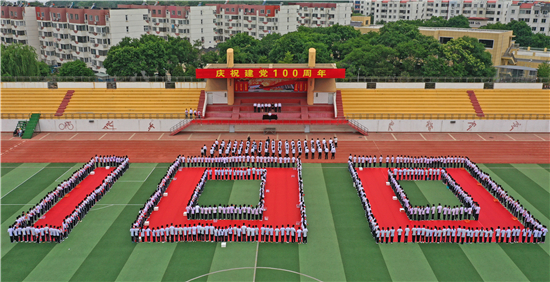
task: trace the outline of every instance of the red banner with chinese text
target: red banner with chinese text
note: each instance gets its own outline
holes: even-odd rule
[[[196,69],[196,78],[345,78],[345,69],[311,69],[289,68],[281,69],[283,68],[276,68],[274,69]]]

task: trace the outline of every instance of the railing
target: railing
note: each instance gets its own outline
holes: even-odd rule
[[[338,114],[337,105],[337,101],[336,96],[337,98],[337,93],[334,93],[333,98],[334,115],[334,118],[337,118]]]
[[[336,79],[336,82],[352,82],[381,83],[385,82],[398,83],[411,83],[415,82],[420,83],[434,83],[438,82],[441,83],[445,82],[452,83],[550,83],[550,78],[524,77],[349,77],[347,78],[342,78]]]
[[[361,132],[366,135],[368,135],[368,128],[362,125],[362,124],[357,121],[353,119],[348,119],[348,122],[360,130],[364,132]]]
[[[273,120],[269,121],[259,120],[219,120],[198,119],[196,122],[204,125],[208,124],[221,125],[227,125],[250,124],[262,124],[266,125],[273,124],[287,124],[308,125],[314,124],[318,125],[322,125],[347,124],[347,121],[343,120],[283,120]]]
[[[475,114],[449,114],[409,113],[367,113],[349,113],[344,116],[349,120],[366,119],[394,119],[425,120],[433,119],[456,120],[550,120],[550,114],[486,114],[483,118],[479,117]]]
[[[2,82],[204,82],[204,79],[198,79],[194,77],[187,77],[165,76],[153,76],[149,77],[139,76],[132,77],[120,76],[108,76],[104,77],[90,76],[92,77],[84,76],[73,76],[69,77],[53,76],[2,76],[1,78]]]
[[[107,119],[186,119],[185,113],[65,113],[61,116],[55,116],[55,113],[41,113],[41,119]],[[30,113],[1,113],[1,119],[27,119],[30,117]]]
[[[175,125],[170,128],[170,132],[172,133],[176,130],[188,124],[193,120],[190,119],[185,119],[179,122]]]
[[[358,77],[354,76],[352,77],[335,79],[338,82],[365,82],[369,83],[380,82],[391,82],[395,83],[400,82],[415,82],[426,83],[433,82],[470,83],[550,83],[550,78],[524,77]],[[131,77],[125,76],[113,76],[99,77],[95,76],[89,77],[83,77],[77,76],[71,77],[49,76],[2,76],[2,82],[116,82],[203,82],[207,80],[203,79],[198,79],[194,77],[158,76],[135,76]]]

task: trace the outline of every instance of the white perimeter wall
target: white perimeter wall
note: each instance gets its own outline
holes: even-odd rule
[[[543,84],[541,83],[494,83],[494,89],[542,89]]]
[[[505,133],[514,132],[534,132],[532,133],[550,132],[550,120],[456,120],[454,124],[450,123],[451,120],[357,120],[371,132],[472,132],[476,133],[485,132],[501,132]],[[161,132],[169,132],[170,128],[182,120],[170,119],[98,119],[91,123],[86,119],[40,119],[39,124],[41,132],[146,132],[150,131]],[[1,132],[13,132],[19,120],[15,119],[1,119]],[[268,125],[261,125],[254,129],[260,131]],[[239,127],[239,131],[246,131],[245,129]],[[112,126],[107,124],[112,122]]]
[[[484,83],[436,83],[435,88],[438,89],[484,89]],[[58,88],[106,88],[106,82],[58,82]],[[165,82],[117,82],[117,88],[165,88]],[[377,83],[377,89],[425,89],[425,83]],[[494,89],[542,89],[542,83],[494,83]],[[47,88],[47,82],[1,82],[2,88]],[[336,82],[336,89],[366,89],[368,83],[358,82]],[[198,88],[202,89],[206,87],[206,82],[176,82],[174,87],[187,89],[192,88]]]
[[[92,123],[87,119],[39,119],[39,129],[43,132],[150,132],[169,132],[171,127],[182,121],[178,119],[97,119]],[[11,119],[1,119],[1,132],[13,132],[19,120]]]
[[[424,89],[425,87],[425,83],[376,83],[376,88],[379,89]]]
[[[120,88],[152,88],[156,89],[160,88],[164,89],[165,87],[165,83],[163,82],[138,82],[140,83],[134,82],[117,82],[117,89]]]
[[[451,120],[356,120],[369,129],[369,132],[479,132],[540,132],[550,132],[550,120],[455,120],[455,123],[451,123]]]
[[[107,82],[58,82],[58,89],[66,88],[70,89],[89,88],[106,88]],[[117,88],[165,88],[165,82],[117,82]],[[1,88],[41,88],[48,89],[48,82],[1,82]],[[205,88],[206,84],[205,82],[175,82],[175,88],[190,89],[197,88],[201,89]]]
[[[106,82],[58,82],[57,84],[59,89],[66,89],[64,88],[71,89],[75,89],[88,88],[86,89],[95,88],[106,88]]]
[[[435,86],[436,89],[484,89],[484,83],[436,83]]]

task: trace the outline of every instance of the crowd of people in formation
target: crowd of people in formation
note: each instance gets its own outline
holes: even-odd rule
[[[267,169],[254,169],[256,173],[251,175],[251,169],[247,169],[239,168],[235,169],[231,168],[225,168],[221,169],[207,169],[205,170],[190,199],[186,207],[186,215],[188,219],[209,220],[263,220],[263,215],[265,202],[264,198],[265,192],[265,186],[267,173]],[[213,179],[216,180],[260,180],[259,203],[255,206],[236,205],[200,206],[198,201],[204,189],[206,182]]]
[[[282,104],[280,103],[255,103],[253,104],[254,108],[254,112],[282,112]]]
[[[519,202],[509,195],[501,186],[497,184],[473,162],[468,157],[385,157],[389,169],[390,184],[398,196],[403,206],[410,205],[406,197],[400,197],[402,189],[397,191],[398,184],[392,172],[392,168],[456,168],[463,167],[505,206],[524,226],[515,226],[481,227],[452,226],[428,227],[424,225],[380,227],[374,214],[355,167],[374,167],[376,164],[370,162],[368,157],[349,156],[348,166],[354,185],[362,204],[372,235],[378,243],[408,242],[423,243],[489,243],[493,242],[500,243],[544,243],[548,229],[530,214]],[[461,189],[444,169],[435,174],[434,180],[441,179],[455,194],[459,193],[463,198],[463,206],[458,209],[447,207],[446,220],[460,219],[461,213],[463,219],[469,216],[471,206],[473,219],[477,220],[479,215],[479,205],[465,192]],[[430,207],[424,214],[424,220],[440,218],[445,219],[443,206],[439,205]],[[383,157],[381,156],[378,163],[379,168],[383,166]],[[460,190],[465,193],[456,192]],[[403,177],[403,173],[398,178]]]
[[[402,168],[441,168],[445,167],[450,168],[457,168],[464,167],[465,161],[468,157],[456,156],[442,156],[438,157],[430,156],[406,156],[402,155],[392,156],[394,155],[383,157],[381,154],[378,158],[376,155],[368,156],[361,155],[359,156],[350,154],[348,160],[351,161],[354,167],[371,167]]]
[[[337,146],[337,137],[327,139],[315,140],[312,138],[309,142],[306,140],[276,140],[268,138],[264,141],[259,141],[247,139],[246,141],[228,140],[229,141],[222,140],[221,142],[216,139],[208,150],[206,143],[201,149],[201,157],[219,158],[242,157],[248,163],[258,162],[266,158],[279,163],[304,155],[305,159],[313,159],[317,156],[318,159],[322,159],[324,153],[324,158],[328,159],[330,154],[331,160],[335,158]]]
[[[183,167],[184,162],[185,158],[180,155],[168,168],[167,172],[162,178],[157,185],[155,190],[144,205],[140,210],[137,217],[135,222],[132,224],[132,228],[142,228],[144,225],[147,219],[153,211],[155,206],[159,203],[164,193],[180,167]]]
[[[462,189],[443,168],[439,169],[431,169],[427,170],[422,168],[418,169],[398,169],[388,170],[388,181],[392,189],[403,207],[405,212],[410,220],[449,220],[478,219],[480,210],[479,204],[473,200],[472,196]],[[462,206],[457,206],[451,207],[446,205],[442,206],[441,204],[429,206],[412,206],[405,192],[397,180],[441,180],[452,191],[462,204]],[[400,172],[406,171],[405,175]]]
[[[188,119],[192,119],[201,118],[201,112],[196,109],[185,109],[185,118]]]
[[[493,228],[457,226],[453,226],[431,227],[423,225],[414,225],[410,228],[408,224],[403,229],[400,225],[397,229],[393,227],[382,228],[375,230],[374,235],[377,243],[393,243],[394,241],[398,243],[406,243],[410,242],[415,243],[455,243],[459,244],[480,243],[514,243],[545,243],[545,236],[541,230],[532,230],[529,228],[521,228],[516,226],[503,228],[497,227],[496,230]]]
[[[167,172],[158,185],[155,191],[140,211],[135,222],[131,225],[130,232],[133,242],[176,242],[180,241],[239,242],[250,242],[254,241],[267,242],[290,242],[307,243],[307,219],[303,188],[302,165],[300,158],[296,158],[294,165],[297,171],[299,188],[299,196],[300,224],[283,226],[264,225],[260,228],[256,225],[248,225],[244,223],[241,227],[235,226],[216,227],[209,223],[204,223],[177,225],[172,224],[151,228],[146,222],[179,168],[185,166],[186,158],[180,155],[169,167]],[[250,207],[240,206],[242,212],[238,213],[238,206],[222,206],[214,207],[199,207],[198,212],[191,212],[196,211],[197,201],[203,188],[196,189],[188,204],[186,213],[189,219],[202,220],[226,219],[241,220],[263,220],[265,184],[267,170],[252,168],[250,178],[248,172],[242,179],[261,179],[260,202],[256,208],[257,213]],[[204,183],[209,179],[216,179],[215,169],[205,169],[197,187],[204,187]]]
[[[153,228],[148,227],[142,228],[132,227],[130,230],[132,242],[172,242],[254,242],[291,243],[307,243],[308,228],[288,225],[282,226],[263,225],[259,228],[258,225],[245,225],[247,224],[220,227],[211,225],[213,223],[176,225],[172,224]]]
[[[548,230],[547,226],[544,225],[529,212],[520,202],[521,201],[515,199],[510,195],[486,173],[481,170],[476,164],[468,159],[466,159],[464,166],[467,171],[489,192],[506,208],[523,224],[528,231],[525,231],[527,235],[536,231],[541,235],[543,243]],[[523,236],[523,231],[521,231]]]
[[[27,212],[18,216],[14,224],[8,227],[8,232],[11,242],[34,242],[38,243],[45,242],[61,242],[68,236],[72,229],[102,197],[129,166],[129,161],[128,157],[111,156],[95,156],[81,168],[72,174],[72,176],[58,185],[54,190],[50,192],[36,205]],[[67,215],[64,219],[61,226],[43,225],[35,226],[34,223],[60,200],[71,191],[96,168],[104,166],[117,166],[115,170],[108,175],[99,186],[77,205],[71,214]]]

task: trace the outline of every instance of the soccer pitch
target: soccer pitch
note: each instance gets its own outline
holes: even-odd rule
[[[550,281],[550,243],[540,244],[397,244],[377,245],[372,237],[358,197],[352,183],[346,164],[303,164],[304,191],[308,220],[308,244],[242,243],[228,243],[226,249],[215,243],[131,243],[129,230],[130,226],[168,168],[169,163],[132,163],[129,169],[103,198],[73,230],[67,239],[61,244],[10,243],[6,230],[20,213],[25,211],[83,164],[67,163],[27,163],[21,164],[3,163],[1,170],[2,223],[1,238],[1,281],[256,281],[508,281]],[[479,166],[544,224],[550,227],[550,164],[480,164]],[[405,188],[410,196],[431,203],[443,197],[455,197],[440,184],[418,183],[415,191]],[[230,189],[228,180],[223,198],[214,197],[213,201],[244,199],[241,189]],[[251,181],[253,194],[250,200],[258,198],[259,183]],[[434,193],[432,189],[441,189],[441,195]]]

